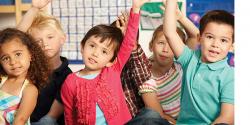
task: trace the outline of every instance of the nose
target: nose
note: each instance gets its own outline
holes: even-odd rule
[[[164,52],[168,53],[168,49],[167,45],[164,45],[163,48],[163,52]]]
[[[212,47],[218,48],[219,44],[219,40],[214,40],[212,44]]]
[[[92,53],[93,56],[98,57],[99,54],[97,49],[95,47]]]
[[[15,58],[11,58],[10,61],[10,65],[14,65],[16,63],[16,59]]]

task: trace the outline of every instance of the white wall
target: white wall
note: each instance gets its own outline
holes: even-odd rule
[[[151,52],[149,50],[148,44],[149,46],[149,41],[151,40],[153,31],[140,30],[139,38],[139,42],[147,56],[149,57],[151,54]],[[15,22],[15,18],[14,16],[16,15],[12,14],[6,14],[0,13],[0,30],[7,27],[14,27],[16,26]],[[73,70],[71,71],[76,71],[84,67],[81,65],[70,64],[69,67]],[[186,5],[186,1],[185,3],[186,0],[178,0],[181,1],[184,3],[183,6],[185,8],[182,8],[184,14],[185,12],[186,14],[186,7],[185,9]],[[154,2],[161,1],[163,0],[151,0],[151,2]],[[49,5],[48,8],[49,13],[51,11]]]

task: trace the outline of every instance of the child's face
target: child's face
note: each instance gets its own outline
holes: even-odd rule
[[[27,73],[30,65],[31,60],[31,56],[29,51],[28,48],[17,39],[13,39],[13,40],[7,42],[1,45],[0,50],[0,61],[2,66],[4,70],[8,75],[9,77],[14,76],[14,77],[21,76],[26,76]]]
[[[215,22],[211,22],[210,24],[209,22],[201,35],[200,39],[201,45],[201,51],[202,53],[201,60],[206,63],[216,62],[221,60],[225,58],[227,55],[229,50],[233,49],[233,37],[232,39],[233,33],[233,29],[230,25],[217,23]]]
[[[156,38],[153,42],[150,48],[150,49],[153,53],[154,61],[155,61],[161,65],[164,66],[168,65],[171,62],[173,62],[173,59],[174,55],[163,33],[164,32],[159,32],[156,37]]]
[[[114,54],[114,49],[113,45],[109,45],[110,41],[111,40],[106,40],[101,43],[100,41],[101,39],[102,38],[98,37],[91,36],[86,42],[83,48],[82,50],[81,48],[82,57],[84,61],[85,65],[85,69],[86,69],[92,72],[93,73],[99,73],[99,70],[100,72],[102,68],[106,66],[107,67],[111,66],[114,63],[110,61],[112,58]]]
[[[60,56],[60,50],[65,41],[65,36],[56,29],[55,28],[47,27],[45,28],[40,29],[34,28],[36,29],[32,30],[31,34],[34,38],[36,42],[38,42],[41,47],[42,47],[46,54],[50,59],[56,56]]]

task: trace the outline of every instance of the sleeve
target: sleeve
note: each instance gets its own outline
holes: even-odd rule
[[[135,43],[138,30],[139,24],[139,20],[140,14],[134,13],[133,12],[131,8],[128,24],[127,29],[122,43],[118,54],[117,57],[117,63],[115,65],[116,68],[118,68],[118,70],[122,71],[122,69],[127,61],[131,53]]]
[[[138,45],[138,48],[134,51],[132,53],[130,59],[127,63],[129,63],[131,68],[129,69],[132,74],[132,79],[134,79],[136,84],[137,84],[138,87],[151,78],[151,72],[149,68],[150,66],[149,61],[140,45]]]
[[[227,103],[234,104],[234,68],[230,68],[230,70],[225,72],[228,74],[224,75],[224,81],[221,91],[221,97],[220,95],[221,100],[220,101],[224,103]],[[226,79],[225,77],[226,75]]]
[[[140,95],[146,93],[148,93],[157,92],[157,88],[156,81],[152,79],[149,80],[142,84],[139,88],[139,93]]]
[[[194,52],[185,45],[184,48],[184,50],[181,55],[177,58],[175,56],[176,62],[177,62],[181,64],[183,68],[187,67],[188,64],[190,60],[191,59]]]
[[[72,79],[69,77],[67,77],[67,78],[64,82],[62,86],[61,93],[61,97],[63,102],[64,108],[64,114],[65,120],[65,124],[69,125],[73,125],[74,124],[74,120],[73,115],[74,117],[73,107],[73,103],[74,91],[74,87],[71,85],[74,85],[74,83],[72,83]]]

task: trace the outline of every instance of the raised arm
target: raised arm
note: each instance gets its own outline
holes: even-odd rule
[[[17,26],[17,29],[22,30],[20,31],[26,32],[29,28],[34,20],[34,19],[39,11],[41,9],[47,5],[51,0],[32,0],[32,5],[30,9],[29,8],[28,12],[26,12],[22,19]]]
[[[166,5],[164,20],[163,25],[163,31],[166,38],[169,43],[170,46],[173,51],[174,55],[178,58],[182,53],[184,49],[185,44],[184,43],[181,39],[176,31],[176,21],[177,17],[176,14],[177,0],[169,0],[167,4]],[[163,0],[164,3],[166,3],[166,0]]]
[[[188,36],[187,40],[185,41],[187,42],[184,42],[188,47],[194,50],[194,48],[195,50],[198,44],[199,44],[198,41],[199,34],[199,30],[187,17],[183,15],[181,11],[180,11],[178,7],[176,9],[177,17],[177,21],[182,25],[186,32]]]

